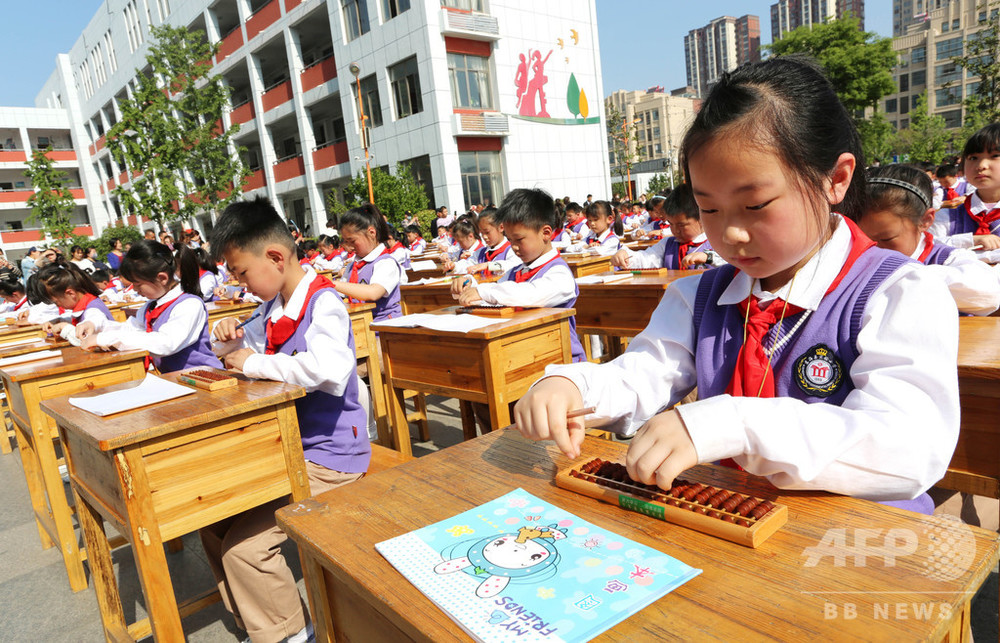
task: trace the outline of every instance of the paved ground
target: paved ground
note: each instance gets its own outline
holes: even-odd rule
[[[99,642],[103,639],[95,596],[91,587],[75,594],[70,591],[61,558],[55,548],[42,551],[33,519],[19,457],[16,453],[0,457],[0,485],[5,500],[0,505],[0,615],[0,641],[81,642]],[[199,594],[212,586],[213,581],[197,535],[184,537],[184,551],[168,555],[175,591],[181,599]],[[431,417],[431,442],[413,444],[417,456],[461,442],[462,435],[456,402],[430,396],[428,406]],[[238,631],[220,603],[183,621],[188,640],[197,643],[229,643],[245,636]],[[997,574],[996,569],[973,603],[973,630],[976,641],[998,641],[998,589]],[[116,573],[120,581],[126,619],[131,622],[146,615],[130,549],[122,546],[114,552]],[[997,529],[997,501],[979,502],[983,526]],[[944,507],[958,516],[961,502],[956,498]],[[297,557],[290,545],[286,547],[286,557],[297,569]]]

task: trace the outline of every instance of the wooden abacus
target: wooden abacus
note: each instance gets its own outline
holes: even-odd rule
[[[557,474],[555,481],[557,486],[630,510],[683,526],[749,547],[757,547],[787,522],[787,507],[766,500],[699,483],[675,480],[673,487],[668,491],[632,480],[628,475],[624,465],[596,458],[585,462],[579,462]]]
[[[626,270],[636,276],[665,276],[669,274],[669,269],[665,268],[627,268]]]
[[[217,369],[197,369],[199,370],[188,371],[178,374],[177,378],[178,382],[206,390],[213,391],[231,388],[237,386],[238,381],[235,377]]]
[[[474,304],[456,308],[456,314],[472,314],[493,317],[511,317],[517,309],[513,307],[489,304]]]

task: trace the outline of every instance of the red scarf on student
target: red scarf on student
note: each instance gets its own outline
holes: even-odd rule
[[[352,263],[352,267],[349,279],[349,283],[359,283],[359,270],[369,263],[359,258]],[[383,249],[379,256],[389,254],[389,250],[383,246]]]
[[[491,262],[495,261],[497,257],[503,253],[506,249],[510,247],[509,241],[505,239],[503,243],[495,250],[487,249],[486,256],[486,261]]]
[[[685,243],[678,243],[677,261],[679,270],[683,267],[683,261],[686,256],[692,247],[699,245],[692,241]]]
[[[400,249],[405,249],[405,247],[401,242],[397,241],[392,247],[388,249],[388,253],[391,254],[397,250]]]
[[[569,227],[574,228],[578,225],[586,221],[586,219],[585,215],[581,215],[579,218],[574,220],[569,223]]]
[[[956,190],[952,187],[944,188],[944,201],[950,201],[955,199],[959,196]]]
[[[311,262],[308,256],[306,256],[299,260],[299,265],[302,266],[307,266],[311,265]]]
[[[71,317],[71,322],[73,326],[76,326],[82,318],[83,312],[89,304],[97,298],[97,297],[87,292],[86,294],[82,295],[72,310],[73,314]]]
[[[26,296],[25,296],[18,302],[13,311],[17,311],[21,309],[27,302],[28,301]]]
[[[325,261],[331,261],[339,255],[339,253],[333,252],[329,254],[324,256]]]
[[[320,290],[326,288],[335,288],[331,281],[321,276],[316,276],[310,284],[298,317],[294,320],[284,315],[274,324],[269,317],[265,323],[266,339],[265,355],[272,355],[278,352],[281,348],[292,336],[303,319],[313,296]]]
[[[420,249],[420,245],[421,239],[418,239],[409,245],[409,250],[412,252],[416,252],[419,247]]]
[[[978,214],[974,214],[971,209],[971,199],[967,199],[965,203],[965,209],[968,216],[974,220],[978,225],[978,227],[974,234],[979,235],[993,234],[989,225],[1000,218],[1000,207],[993,208],[987,212],[983,212]]]
[[[932,234],[925,231],[924,236],[925,247],[920,255],[917,260],[921,263],[924,263],[929,255],[933,249],[934,243],[934,239]]]
[[[159,305],[154,305],[158,302],[152,302],[147,306],[144,317],[146,328],[146,332],[153,332],[153,325],[158,318],[179,298],[179,296]],[[151,357],[147,355],[145,359],[145,367],[147,371],[152,364]]]
[[[209,273],[210,272],[204,269],[199,269],[199,279],[203,277],[204,275]]]
[[[540,270],[560,257],[558,250],[553,258],[541,265],[540,265],[533,269],[529,270],[517,270],[514,275],[516,283],[522,283],[528,281],[537,274]]]

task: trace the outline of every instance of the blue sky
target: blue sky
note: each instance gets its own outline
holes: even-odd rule
[[[605,95],[618,89],[641,89],[660,84],[669,90],[686,84],[683,55],[683,36],[691,29],[699,27],[722,15],[742,16],[750,12],[760,16],[762,43],[770,42],[769,0],[711,0],[707,2],[691,2],[687,0],[597,0],[598,21]],[[0,59],[6,62],[0,88],[0,106],[33,106],[34,98],[54,69],[55,56],[70,49],[101,3],[97,0],[14,0],[5,3],[5,37],[0,40]],[[891,0],[867,0],[866,5],[866,29],[886,36],[891,35]]]

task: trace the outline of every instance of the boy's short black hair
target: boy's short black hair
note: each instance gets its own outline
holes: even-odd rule
[[[992,123],[982,128],[969,138],[964,147],[962,155],[963,159],[971,154],[990,153],[1000,150],[1000,123]]]
[[[943,164],[937,168],[935,175],[937,178],[954,177],[958,176],[959,171],[957,165],[951,164]]]
[[[691,187],[689,183],[683,183],[671,192],[665,199],[663,208],[666,216],[670,216],[685,215],[690,218],[695,219],[700,219],[700,212]]]
[[[106,270],[100,269],[91,273],[91,278],[95,283],[100,282],[106,282],[110,281],[111,277],[110,273]]]
[[[294,251],[296,246],[286,221],[282,219],[268,199],[259,196],[252,200],[235,202],[228,206],[216,223],[211,233],[209,243],[214,259],[219,260],[229,250],[233,248],[250,252],[257,252],[265,245],[271,243],[283,246],[290,252]]]
[[[519,188],[511,191],[505,195],[499,207],[496,218],[498,222],[506,226],[515,225],[524,225],[536,231],[540,230],[546,225],[555,230],[561,227],[560,223],[557,219],[554,200],[548,193],[540,189]]]
[[[410,233],[415,233],[418,237],[422,237],[422,233],[420,227],[415,224],[411,224],[405,227],[405,232]]]
[[[303,240],[299,245],[303,251],[307,252],[317,250],[318,245],[316,241],[311,239]]]
[[[581,205],[575,202],[571,202],[565,205],[565,211],[568,212],[578,213],[584,211]]]

